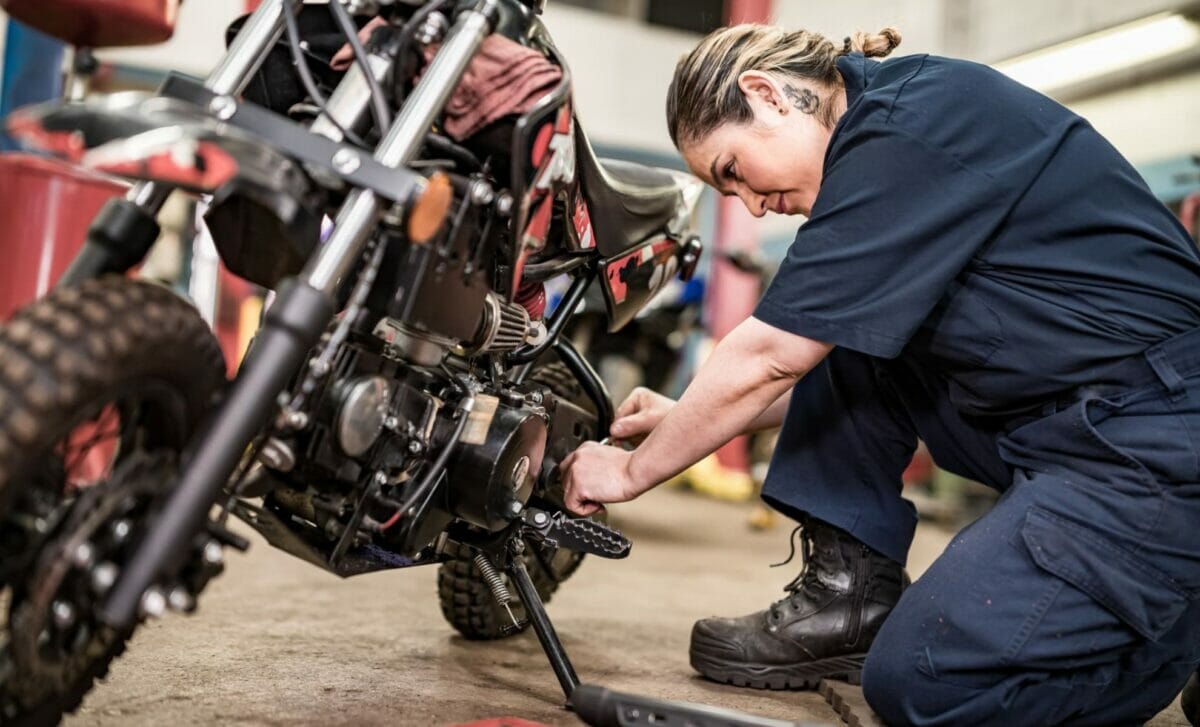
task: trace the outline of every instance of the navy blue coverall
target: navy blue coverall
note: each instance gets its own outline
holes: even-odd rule
[[[889,557],[904,563],[917,518],[900,493],[900,477],[920,437],[939,465],[1004,492],[994,510],[960,533],[934,565],[905,593],[871,648],[862,677],[867,700],[882,717],[893,724],[1108,724],[1144,721],[1170,703],[1200,659],[1200,453],[1200,258],[1183,228],[1151,194],[1137,173],[1087,122],[1056,103],[981,65],[930,56],[909,56],[880,64],[854,53],[839,60],[849,106],[833,133],[818,199],[754,316],[776,327],[836,346],[825,361],[797,384],[763,494],[766,501],[794,517],[804,512],[844,529]]]

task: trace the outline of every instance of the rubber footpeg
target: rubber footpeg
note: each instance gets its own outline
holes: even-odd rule
[[[587,518],[570,518],[560,512],[551,516],[544,512],[529,508],[523,514],[524,521],[535,531],[537,539],[553,544],[558,547],[611,559],[619,559],[628,556],[632,546],[631,542],[618,531],[603,524]]]

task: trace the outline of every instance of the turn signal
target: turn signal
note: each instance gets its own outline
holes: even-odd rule
[[[429,241],[440,229],[449,212],[453,197],[453,190],[448,176],[441,172],[435,172],[428,180],[423,191],[418,195],[409,212],[407,224],[408,237],[413,244],[423,244]]]

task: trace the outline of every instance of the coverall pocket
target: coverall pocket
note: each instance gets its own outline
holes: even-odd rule
[[[1093,530],[1055,514],[1039,506],[1029,508],[1021,533],[1021,537],[1031,557],[1040,568],[1056,576],[1088,596],[1135,632],[1148,640],[1157,641],[1172,627],[1188,607],[1189,596],[1186,590],[1169,576],[1136,554]]]
[[[984,366],[1006,340],[999,314],[973,289],[961,286],[939,305],[930,317],[927,344],[930,352],[943,361],[965,368]]]

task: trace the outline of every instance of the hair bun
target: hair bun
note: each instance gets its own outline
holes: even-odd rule
[[[895,28],[890,26],[884,28],[877,33],[871,33],[857,32],[847,38],[843,48],[843,53],[856,52],[861,52],[867,57],[886,57],[901,43],[902,39],[901,33]]]

